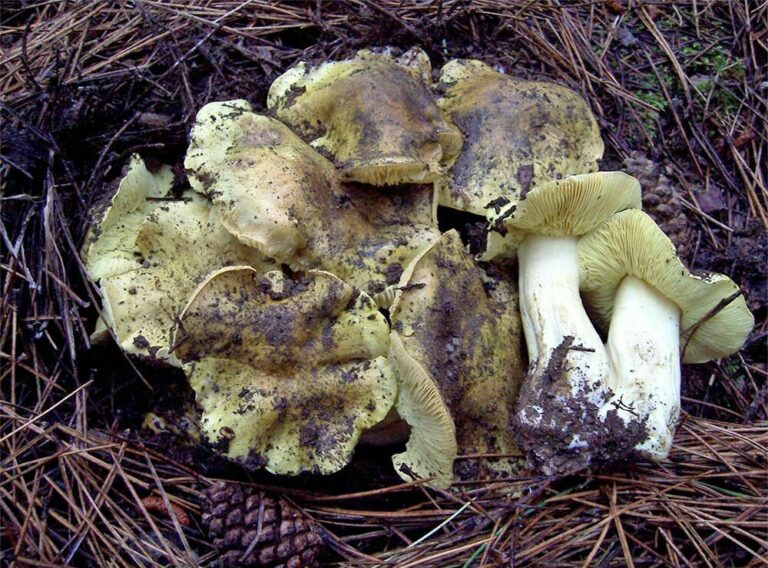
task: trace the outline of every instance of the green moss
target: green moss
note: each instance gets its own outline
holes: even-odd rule
[[[733,116],[738,112],[741,102],[731,91],[708,76],[697,76],[693,83],[697,90],[698,97],[695,97],[694,103],[694,107],[698,112],[703,112],[705,103],[709,98],[709,109],[716,109],[719,113],[729,116]]]
[[[657,131],[657,120],[660,112],[666,111],[668,107],[668,103],[660,91],[651,91],[648,90],[636,92],[636,97],[652,107],[653,109],[641,108],[639,114],[642,120],[644,126],[651,136],[655,136]]]
[[[726,372],[730,377],[734,377],[738,375],[742,372],[742,366],[741,362],[737,356],[731,356],[723,362],[723,366]]]
[[[716,94],[716,101],[720,104],[722,112],[731,117],[737,113],[741,103],[738,98],[729,91],[724,89],[719,89]]]
[[[661,93],[653,91],[640,91],[637,95],[638,98],[656,109],[656,111],[665,111],[668,106],[667,101]]]
[[[746,68],[743,60],[732,59],[726,48],[720,45],[716,45],[710,48],[703,54],[701,54],[702,48],[701,43],[697,41],[681,48],[679,52],[683,65],[689,67],[688,72],[718,75],[725,79],[738,80],[742,80],[745,75]]]
[[[698,75],[693,77],[692,78],[692,82],[696,89],[701,92],[702,96],[706,98],[707,94],[713,88],[714,84],[713,80],[708,76],[704,76]]]

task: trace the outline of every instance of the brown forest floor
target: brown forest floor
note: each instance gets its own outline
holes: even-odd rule
[[[766,229],[768,225],[768,5],[764,2],[693,2],[474,0],[272,2],[267,0],[117,1],[3,0],[0,17],[1,153],[0,183],[0,565],[67,566],[206,565],[216,558],[199,525],[199,490],[219,477],[278,487],[322,525],[328,548],[323,561],[358,565],[439,566],[522,565],[753,566],[768,564],[768,386],[766,382]],[[211,100],[246,98],[262,109],[270,81],[299,59],[343,58],[360,48],[387,45],[402,49],[417,45],[428,51],[436,68],[452,57],[478,57],[521,77],[554,80],[582,92],[598,118],[608,147],[602,169],[627,169],[642,180],[645,207],[671,235],[689,267],[727,273],[742,286],[758,323],[742,352],[725,360],[683,369],[685,415],[670,458],[660,465],[638,464],[561,479],[530,477],[463,483],[448,493],[400,483],[388,470],[388,458],[362,450],[353,465],[331,478],[283,480],[264,475],[249,476],[219,460],[205,448],[182,448],[166,437],[139,432],[144,412],[173,408],[184,384],[176,374],[134,365],[113,348],[88,346],[98,304],[77,257],[92,206],[104,198],[132,152],[179,165],[196,110]],[[169,500],[190,515],[189,526],[146,506],[150,494]]]

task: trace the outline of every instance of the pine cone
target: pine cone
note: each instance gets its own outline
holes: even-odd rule
[[[304,568],[317,566],[317,558],[322,546],[322,541],[314,521],[303,516],[298,509],[282,497],[232,483],[220,482],[204,490],[203,514],[202,521],[215,547],[220,553],[219,562],[221,566]]]

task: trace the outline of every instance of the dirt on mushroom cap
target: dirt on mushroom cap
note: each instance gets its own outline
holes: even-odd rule
[[[171,337],[176,318],[193,290],[211,272],[229,264],[248,264],[264,268],[272,263],[256,251],[241,244],[224,229],[216,213],[207,200],[191,192],[178,200],[158,201],[154,196],[157,180],[148,176],[142,162],[135,160],[113,201],[117,203],[126,201],[123,191],[144,187],[141,193],[127,196],[134,204],[131,208],[113,206],[108,213],[109,224],[97,235],[84,256],[91,278],[98,279],[103,308],[102,318],[125,352],[156,362],[178,365],[178,361],[171,353]],[[96,329],[99,335],[105,335],[106,329]],[[170,177],[165,178],[170,189]]]
[[[456,231],[450,231],[442,236],[440,241],[422,254],[406,269],[390,314],[393,328],[401,338],[404,351],[419,364],[437,388],[455,423],[458,449],[463,454],[514,454],[518,452],[510,430],[515,396],[524,375],[520,323],[515,286],[506,278],[495,278],[482,270],[465,250]],[[501,471],[508,470],[511,464],[490,462],[487,467]],[[418,424],[411,424],[412,431],[418,435]]]
[[[397,187],[384,192],[355,184],[341,184],[334,166],[277,120],[250,112],[250,105],[243,100],[209,104],[200,111],[192,136],[192,143],[185,162],[190,172],[190,180],[196,190],[210,195],[224,213],[225,224],[241,241],[258,248],[268,256],[297,270],[312,268],[329,270],[344,280],[373,294],[392,283],[392,271],[400,270],[421,250],[440,237],[434,217],[432,188],[426,185]]]
[[[586,102],[575,92],[556,84],[518,80],[498,72],[482,62],[470,60],[452,60],[442,69],[440,89],[445,93],[439,101],[440,108],[457,124],[465,139],[464,147],[448,176],[438,182],[440,205],[484,215],[490,202],[500,197],[512,202],[522,200],[530,189],[544,182],[572,175],[595,171],[603,152],[603,144],[596,121]]]
[[[157,199],[164,199],[172,189],[173,174],[168,166],[161,167],[157,172],[151,172],[139,156],[133,155],[117,188],[107,204],[92,213],[95,220],[86,238],[81,253],[90,279],[95,282],[104,277],[114,276],[139,267],[140,263],[134,254],[137,235],[144,220],[158,205]]]
[[[370,297],[328,273],[315,271],[292,277],[276,271],[261,274],[248,266],[222,269],[197,289],[181,316],[174,350],[182,361],[203,412],[201,427],[206,437],[228,457],[250,468],[264,467],[273,473],[293,475],[305,471],[329,474],[347,465],[361,432],[384,419],[394,403],[396,391],[395,377],[386,357],[389,347],[389,327]]]
[[[444,120],[423,78],[424,68],[405,65],[387,55],[365,52],[352,59],[326,63],[316,68],[309,68],[303,63],[288,71],[273,83],[268,99],[268,107],[314,146],[329,153],[345,180],[384,185],[413,182],[426,183],[433,181],[441,174],[443,167],[455,158],[461,146],[461,136],[455,128]]]

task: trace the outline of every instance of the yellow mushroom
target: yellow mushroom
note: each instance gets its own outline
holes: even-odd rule
[[[571,175],[595,171],[604,149],[597,124],[586,102],[574,91],[552,83],[525,81],[513,78],[498,72],[482,62],[473,60],[453,60],[443,67],[440,80],[444,94],[438,102],[441,109],[457,126],[464,136],[465,144],[449,175],[437,182],[440,205],[484,216],[488,206],[500,197],[514,203],[524,197],[528,190],[548,181]]]
[[[518,453],[510,428],[517,392],[524,375],[520,323],[515,286],[502,278],[493,278],[485,273],[465,250],[456,231],[449,231],[435,244],[417,257],[404,272],[391,310],[392,334],[391,357],[399,367],[400,393],[396,409],[410,426],[412,431],[405,453],[395,456],[396,470],[406,479],[413,473],[420,477],[434,477],[437,486],[449,485],[453,477],[453,462],[457,452],[464,454],[502,454],[513,455]],[[490,469],[503,470],[510,467],[510,459],[489,463]]]
[[[637,454],[659,461],[668,456],[680,410],[680,362],[699,363],[727,356],[739,350],[746,340],[754,324],[754,319],[738,286],[728,276],[713,273],[693,274],[678,259],[674,245],[650,217],[641,211],[634,209],[618,213],[580,240],[578,244],[580,288],[587,304],[602,330],[607,332],[607,350],[612,369],[610,388],[612,396],[608,403],[626,423],[641,422],[645,437],[634,448]]]
[[[252,113],[246,101],[210,103],[199,112],[185,163],[194,189],[210,197],[221,214],[227,229],[241,241],[294,270],[319,269],[329,270],[347,282],[373,294],[396,282],[404,266],[421,250],[439,237],[434,216],[433,191],[429,186],[396,188],[384,193],[369,187],[341,183],[334,166],[277,120]]]
[[[82,256],[88,276],[93,281],[123,273],[140,267],[141,262],[135,254],[135,242],[141,226],[146,218],[158,205],[160,200],[166,198],[172,188],[173,174],[170,167],[164,166],[155,172],[151,172],[138,155],[133,155],[126,170],[111,200],[93,214],[94,220],[83,245]]]
[[[396,379],[386,357],[389,349],[389,328],[370,297],[327,272],[315,271],[289,276],[280,271],[260,272],[250,267],[229,267],[214,274],[194,292],[180,319],[174,351],[182,361],[203,412],[201,428],[208,440],[217,445],[226,456],[251,468],[264,467],[273,473],[294,475],[306,470],[327,475],[346,465],[361,433],[385,418],[396,398]]]
[[[335,172],[331,164],[297,138],[286,126],[275,120],[251,112],[249,102],[236,100],[205,105],[198,113],[185,163],[193,189],[209,197],[220,211],[223,225],[243,243],[282,263],[296,265],[298,256],[315,232],[300,221],[295,205],[303,206],[302,199],[331,196],[336,183]]]
[[[85,245],[84,258],[89,277],[98,284],[102,302],[102,325],[97,328],[97,340],[109,327],[124,352],[154,361],[175,365],[180,364],[170,352],[171,336],[176,318],[193,290],[209,273],[228,264],[249,264],[263,268],[267,263],[257,251],[241,244],[225,230],[207,200],[191,192],[176,200],[166,200],[173,179],[167,168],[160,169],[160,174],[150,174],[140,160],[134,159],[130,168],[92,240]]]
[[[268,106],[278,118],[293,128],[315,147],[328,153],[339,168],[344,180],[381,185],[408,183],[428,183],[436,180],[455,158],[461,147],[461,136],[456,128],[445,121],[433,99],[425,76],[429,76],[429,58],[422,52],[412,50],[399,59],[382,54],[362,52],[352,59],[325,63],[315,68],[302,62],[275,80],[269,91]]]

